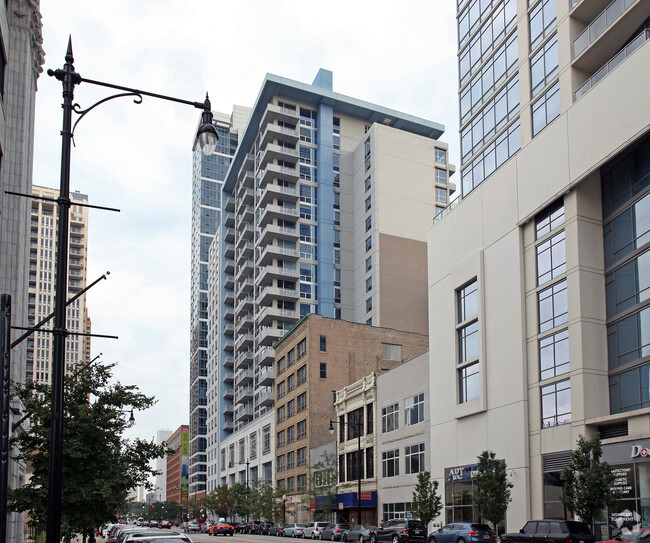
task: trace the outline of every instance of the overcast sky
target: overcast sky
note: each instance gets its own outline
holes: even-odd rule
[[[321,67],[333,71],[334,91],[437,122],[447,128],[442,140],[449,143],[451,160],[459,167],[455,0],[333,0],[317,2],[306,0],[108,0],[41,0],[45,61],[36,98],[34,184],[58,189],[60,168],[61,84],[44,72],[62,67],[69,35],[72,39],[76,71],[88,78],[200,102],[208,91],[215,111],[231,113],[233,104],[252,106],[267,72],[310,84]],[[190,107],[146,97],[140,106],[125,97],[102,105],[82,119],[75,132],[75,146],[72,151],[71,189],[88,195],[91,204],[119,208],[121,213],[90,210],[88,283],[109,270],[112,275],[89,291],[87,304],[95,333],[120,336],[118,340],[93,339],[92,354],[107,362],[119,362],[115,375],[124,384],[137,384],[144,393],[155,396],[159,402],[147,412],[136,412],[137,423],[128,435],[151,439],[161,427],[173,430],[189,421],[189,324],[192,143],[200,112]],[[83,83],[75,89],[75,100],[83,109],[111,93]]]

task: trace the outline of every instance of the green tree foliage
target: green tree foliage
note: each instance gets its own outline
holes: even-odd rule
[[[234,496],[231,488],[226,483],[216,488],[206,495],[205,500],[206,509],[212,513],[215,517],[231,520],[234,514],[234,504],[235,506]]]
[[[252,512],[252,507],[250,494],[252,494],[246,484],[240,482],[234,484],[231,488],[233,495],[234,503],[233,512],[239,516],[248,520]]]
[[[430,472],[427,471],[418,473],[418,482],[413,492],[412,507],[412,511],[424,524],[428,528],[429,523],[439,515],[442,508],[442,500],[437,492],[439,484],[437,480],[432,481]]]
[[[579,516],[582,521],[591,525],[599,512],[605,507],[615,502],[617,497],[610,489],[615,477],[610,466],[607,462],[601,462],[602,452],[602,447],[599,433],[594,435],[589,441],[580,434],[577,444],[577,448],[572,451],[570,461],[563,471],[565,481],[560,499],[566,508],[573,513]]]
[[[479,517],[491,523],[496,532],[498,524],[503,520],[511,499],[511,491],[513,484],[508,480],[505,461],[497,460],[494,452],[485,450],[479,455],[477,469],[474,479],[474,489],[473,500],[479,511]]]
[[[206,508],[205,498],[200,498],[198,499],[189,499],[187,505],[187,512],[190,519],[196,519],[205,518]]]
[[[276,501],[278,497],[281,497],[282,493],[279,494],[268,481],[256,480],[251,483],[251,514],[256,519],[264,519],[271,522],[275,520],[277,506]]]
[[[138,439],[128,440],[122,437],[124,432],[131,424],[128,419],[130,408],[141,411],[153,405],[156,400],[139,392],[136,386],[111,382],[113,365],[92,364],[80,366],[73,375],[65,378],[64,401],[64,440],[62,486],[62,537],[68,537],[75,533],[91,533],[97,526],[115,519],[116,512],[122,509],[130,491],[141,485],[151,488],[149,478],[157,473],[150,465],[151,460],[164,456],[168,451],[165,446]],[[45,526],[47,519],[51,386],[32,382],[14,385],[14,391],[30,415],[31,423],[30,429],[15,436],[12,441],[20,451],[16,459],[30,464],[33,472],[28,482],[21,488],[9,491],[9,510],[18,512],[27,511],[33,521]]]

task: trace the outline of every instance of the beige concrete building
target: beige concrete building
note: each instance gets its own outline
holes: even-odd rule
[[[34,186],[31,192],[40,199],[32,200],[31,211],[31,229],[29,261],[29,288],[28,309],[30,326],[36,324],[54,311],[55,295],[55,268],[58,222],[58,208],[55,201],[58,196],[58,190]],[[87,195],[76,192],[70,194],[71,204],[69,217],[68,260],[68,298],[72,298],[86,286],[88,231],[88,208],[83,205],[88,203]],[[50,332],[37,332],[27,339],[27,359],[25,379],[43,383],[51,382],[51,367],[53,352],[53,338]],[[65,357],[65,372],[71,372],[78,363],[89,363],[90,340],[88,336],[71,334],[66,338]],[[67,306],[67,329],[71,332],[86,333],[90,322],[87,313],[84,294]]]
[[[338,441],[353,440],[353,448],[358,451],[357,431],[361,430],[364,473],[369,475],[369,482],[362,488],[370,488],[374,479],[374,402],[366,402],[354,411],[355,422],[348,425],[349,418],[338,418],[335,402],[345,402],[345,395],[337,397],[338,391],[372,373],[383,373],[426,351],[428,342],[426,335],[354,323],[308,314],[275,346],[276,356],[274,374],[276,385],[275,392],[275,482],[277,487],[285,489],[288,497],[287,522],[304,522],[310,518],[310,505],[305,501],[310,480],[310,466],[315,463],[310,452],[332,442],[334,437],[329,433],[330,421],[344,429],[336,433],[344,438]],[[358,480],[356,451],[339,456],[340,482]],[[356,508],[356,501],[345,495],[339,495],[342,505],[338,513],[347,519]],[[362,498],[363,518],[375,518],[376,491],[366,502]]]
[[[616,467],[623,498],[595,528],[603,538],[637,524],[650,502],[650,467],[646,450],[650,443],[650,391],[646,285],[650,188],[650,104],[646,92],[650,86],[649,3],[645,1],[574,0],[488,1],[461,0],[458,4],[462,156],[462,199],[429,229],[429,308],[432,469],[445,491],[444,521],[477,520],[477,510],[462,496],[471,496],[473,471],[478,453],[488,448],[506,461],[514,495],[505,520],[507,531],[517,530],[529,519],[568,515],[559,500],[562,482],[560,474],[579,435],[602,434],[605,459]]]

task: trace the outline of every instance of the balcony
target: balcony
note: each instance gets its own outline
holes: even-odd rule
[[[244,259],[250,259],[253,254],[253,242],[247,242],[241,246],[239,251],[237,255],[237,259],[238,265],[241,265],[241,261]]]
[[[237,387],[235,394],[235,403],[239,404],[248,402],[252,401],[253,397],[253,386],[247,386],[245,387]]]
[[[272,280],[277,279],[297,281],[299,278],[299,272],[296,268],[290,269],[285,267],[271,266],[265,266],[260,272],[258,279],[259,284],[263,286],[269,284]]]
[[[258,335],[258,345],[263,346],[270,346],[277,342],[278,340],[282,338],[285,332],[284,330],[268,327],[263,327],[260,331]]]
[[[271,243],[273,239],[280,239],[297,242],[299,235],[297,228],[289,228],[270,224],[262,230],[259,241],[259,244],[263,246]]]
[[[247,333],[245,334],[240,334],[235,341],[235,347],[238,352],[242,348],[244,348],[252,346],[253,340],[253,333]]]
[[[238,371],[235,375],[236,386],[248,385],[252,384],[253,380],[253,370],[249,368],[243,369]]]
[[[228,274],[232,275],[234,271],[235,261],[231,258],[225,258],[224,261],[224,272]]]
[[[296,110],[273,104],[268,104],[259,126],[263,126],[274,121],[279,121],[292,124],[298,124],[299,118],[298,111]]]
[[[254,157],[253,153],[247,153],[244,158],[244,160],[242,168],[249,170],[253,169],[254,167]]]
[[[237,423],[245,423],[253,419],[253,408],[251,404],[247,405],[239,405],[235,411],[235,419]]]
[[[260,186],[264,186],[269,183],[274,179],[278,179],[292,183],[298,182],[299,178],[299,170],[295,167],[292,168],[275,164],[269,164],[266,169],[261,171],[260,180]]]
[[[224,422],[222,427],[224,431],[228,431],[232,432],[234,428],[233,423],[232,421],[228,420]],[[233,409],[232,406],[229,406],[224,408],[223,413],[225,415],[231,415],[231,417],[233,413]]]
[[[224,209],[229,212],[234,212],[235,210],[235,199],[231,196],[225,201],[225,205]]]
[[[242,206],[252,206],[254,202],[254,192],[251,188],[246,188],[239,191],[238,198],[236,204],[236,212],[240,214],[242,210]]]
[[[224,243],[223,248],[224,246],[224,256],[227,258],[234,258],[235,252],[235,248],[234,243]]]
[[[236,249],[240,249],[245,242],[253,239],[253,230],[252,225],[244,223],[242,227],[237,236]]]
[[[223,214],[224,218],[224,222],[225,226],[229,227],[233,227],[235,224],[235,214],[231,212],[226,212]]]
[[[232,244],[235,240],[235,232],[234,228],[226,228],[225,231],[224,236],[224,240],[228,243]]]
[[[258,366],[262,367],[267,366],[273,366],[275,359],[275,352],[274,348],[270,347],[264,347],[259,349],[257,354],[256,359]]]
[[[274,391],[272,390],[263,390],[258,393],[257,402],[258,406],[269,406],[273,405],[275,397]]]
[[[261,154],[258,166],[260,168],[264,168],[267,164],[271,164],[275,160],[285,160],[298,162],[300,157],[298,150],[294,148],[295,149],[288,148],[284,146],[272,143],[269,143],[264,149]]]
[[[223,387],[223,391],[222,396],[224,399],[228,399],[232,400],[234,396],[234,389],[231,385],[227,387]],[[232,405],[230,408],[232,413]]]
[[[299,257],[299,252],[295,249],[280,247],[274,244],[266,245],[261,253],[257,262],[257,266],[265,266],[272,263],[274,258],[278,258],[287,261],[297,261]]]
[[[253,325],[253,317],[251,313],[248,313],[238,319],[236,325],[236,332],[239,334],[246,333],[250,331]]]
[[[234,288],[234,276],[231,274],[226,274],[225,278],[224,279],[224,286],[226,289],[233,290]]]
[[[273,307],[266,307],[258,314],[257,321],[258,325],[263,326],[270,326],[275,320],[292,321],[297,321],[299,317],[298,310],[290,310]]]
[[[274,367],[270,366],[271,367],[267,367],[260,371],[258,385],[263,386],[268,386],[273,384],[275,380],[275,375],[276,375]]]
[[[242,294],[246,293],[250,293],[253,289],[254,286],[251,278],[247,278],[237,282],[237,297],[240,298]]]
[[[260,146],[264,146],[276,140],[285,141],[289,143],[296,144],[299,140],[299,133],[297,129],[292,129],[279,126],[275,124],[267,124],[261,138]]]
[[[232,289],[230,288],[226,288],[224,292],[224,296],[223,301],[226,304],[234,305],[234,293]]]
[[[650,38],[650,30],[643,30],[640,34],[598,71],[574,93],[574,100],[578,100],[605,77]]]
[[[232,384],[234,380],[234,372],[230,370],[222,370],[221,375],[222,377],[222,381],[225,383]]]
[[[292,301],[297,302],[299,298],[299,292],[296,290],[287,289],[271,286],[267,286],[261,290],[256,302],[260,306],[268,306],[274,300]]]
[[[230,304],[225,304],[224,311],[223,316],[224,314],[224,319],[227,321],[233,321],[235,316],[234,311],[234,309],[232,303],[228,303]]]
[[[234,349],[234,343],[232,339],[227,339],[229,340],[224,341],[223,346],[223,350],[225,351],[232,352]]]
[[[253,163],[249,169],[245,165],[240,169],[238,177],[238,191],[244,188],[252,188],[254,184]],[[248,153],[246,157],[250,156],[251,161],[254,162],[254,157],[252,153]]]
[[[251,259],[243,259],[239,264],[239,268],[236,275],[236,280],[238,283],[245,278],[251,277],[253,273],[253,263]]]
[[[275,219],[288,219],[297,221],[299,218],[299,211],[295,207],[291,208],[274,204],[268,204],[263,209],[259,219],[258,226],[263,227],[270,223]]]
[[[645,20],[650,14],[650,4],[645,0],[614,0],[593,19],[589,19],[589,24],[584,30],[573,42],[573,61],[572,66],[589,74],[593,74],[618,53],[638,29],[640,21]],[[576,19],[580,11],[577,7],[572,18]],[[584,4],[591,4],[591,1]]]
[[[253,353],[248,350],[238,353],[236,358],[235,369],[238,370],[249,367],[253,361]]]
[[[223,366],[226,368],[230,368],[234,367],[234,357],[230,355],[223,358]]]
[[[260,207],[267,205],[276,198],[292,202],[297,202],[299,197],[298,190],[294,187],[287,187],[278,185],[274,183],[269,183],[263,189],[259,191],[257,206]]]
[[[235,335],[234,334],[234,324],[231,322],[226,322],[223,327],[223,328],[224,335],[231,336]]]

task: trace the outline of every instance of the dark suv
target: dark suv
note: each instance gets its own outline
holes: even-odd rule
[[[397,518],[392,519],[385,523],[383,527],[378,527],[375,533],[371,534],[370,539],[371,543],[383,542],[398,543],[425,543],[427,539],[426,528],[422,521],[410,519]]]
[[[595,537],[591,532],[588,526],[582,522],[556,519],[545,519],[543,520],[529,521],[525,525],[518,533],[506,533],[501,536],[501,543],[595,543]]]

